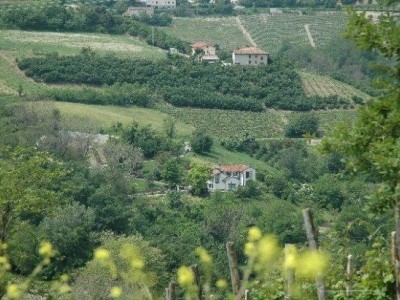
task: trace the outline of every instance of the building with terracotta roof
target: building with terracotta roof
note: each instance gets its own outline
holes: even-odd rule
[[[204,41],[198,41],[191,44],[192,54],[192,55],[196,54],[196,50],[198,53],[198,51],[202,52],[199,54],[208,56],[215,55],[216,55],[216,48],[208,43]]]
[[[256,179],[256,170],[246,165],[219,165],[214,167],[212,171],[211,179],[207,181],[207,186],[210,191],[215,190],[234,190],[241,186],[245,186],[247,181]]]
[[[234,50],[232,54],[232,58],[233,64],[238,65],[245,65],[254,66],[263,65],[268,63],[268,53],[256,47],[247,47],[235,50]]]

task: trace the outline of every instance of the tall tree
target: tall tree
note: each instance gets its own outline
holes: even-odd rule
[[[381,92],[381,96],[372,100],[360,109],[358,118],[353,126],[344,125],[338,128],[330,137],[324,140],[324,150],[337,150],[343,154],[349,168],[353,171],[360,171],[367,174],[380,183],[380,187],[370,199],[369,206],[376,211],[381,211],[385,209],[394,209],[396,224],[396,238],[399,258],[400,255],[400,129],[400,22],[387,12],[381,15],[377,23],[363,14],[358,14],[353,10],[351,12],[346,34],[351,39],[362,49],[376,52],[386,57],[388,64],[379,68],[381,74],[376,81],[376,86]],[[387,0],[388,10],[397,0]]]
[[[27,219],[38,222],[45,216],[48,211],[55,207],[58,203],[58,195],[62,192],[63,179],[67,173],[64,167],[47,153],[37,151],[35,148],[2,148],[0,151],[0,242],[6,241],[11,228],[17,219]]]

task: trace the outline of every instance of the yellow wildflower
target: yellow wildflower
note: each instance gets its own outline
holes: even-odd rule
[[[226,280],[222,279],[218,279],[216,282],[216,287],[220,289],[224,289],[227,288],[228,284],[227,284]]]
[[[41,255],[47,257],[51,257],[55,254],[52,246],[49,242],[45,241],[40,244],[39,253]]]
[[[7,287],[7,297],[10,299],[18,299],[22,296],[22,292],[18,285],[14,284],[9,284]]]
[[[131,263],[133,268],[139,269],[143,269],[145,264],[143,260],[138,258],[134,258],[136,259],[132,259]]]
[[[285,270],[289,269],[293,269],[296,267],[296,263],[297,251],[295,246],[294,245],[290,245],[284,249],[285,255],[284,268]]]
[[[11,267],[11,266],[7,258],[8,257],[2,256],[0,256],[0,271],[1,269],[5,270],[9,270]]]
[[[245,254],[249,257],[255,257],[257,254],[257,250],[255,244],[252,242],[247,242],[245,245],[245,251],[244,249]]]
[[[70,292],[71,290],[70,286],[67,284],[62,284],[59,289],[59,293],[62,294],[66,294]]]
[[[196,252],[199,257],[201,262],[205,264],[210,264],[212,261],[212,257],[208,254],[207,250],[202,247],[198,247],[196,250]]]
[[[260,229],[257,227],[254,226],[250,228],[248,234],[248,240],[251,242],[257,241],[262,237],[262,233]]]
[[[275,260],[275,259],[279,254],[279,250],[277,240],[272,236],[264,236],[258,243],[258,257],[261,264],[265,264]]]
[[[296,273],[300,276],[312,278],[319,274],[323,274],[327,267],[327,260],[325,256],[320,252],[313,252],[309,251],[304,254],[298,259],[298,263],[296,269]]]
[[[120,287],[113,287],[110,292],[110,296],[113,298],[117,298],[121,297],[122,293],[122,288]]]
[[[98,248],[97,250],[96,248],[94,255],[95,259],[104,260],[108,259],[110,256],[110,252],[107,250],[103,248]]]
[[[178,269],[178,281],[181,286],[189,286],[193,284],[194,280],[194,275],[192,271],[189,267],[183,266]]]

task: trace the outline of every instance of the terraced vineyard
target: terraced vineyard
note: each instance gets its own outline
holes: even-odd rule
[[[323,76],[302,72],[301,71],[300,75],[303,82],[304,89],[308,97],[309,96],[319,96],[324,97],[329,96],[336,95],[343,98],[351,99],[355,96],[367,100],[371,97],[369,95],[349,85],[333,79],[327,76]]]
[[[167,33],[189,42],[200,41],[205,41],[211,44],[218,44],[223,50],[233,50],[239,47],[243,47],[249,44],[249,42],[240,30],[234,17],[223,17],[207,18],[202,17],[198,18],[174,18],[171,27],[162,28]]]
[[[305,15],[295,14],[284,14],[278,15],[260,14],[248,15],[240,17],[245,27],[257,44],[265,50],[271,53],[276,53],[280,48],[283,41],[287,41],[295,45],[311,45],[304,26],[308,24],[309,29],[315,44],[317,48],[325,44],[340,33],[345,27],[347,20],[347,16],[341,12],[316,12],[318,13]]]

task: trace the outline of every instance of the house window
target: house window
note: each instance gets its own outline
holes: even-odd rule
[[[220,174],[217,174],[215,177],[215,182],[216,184],[220,183]]]
[[[209,184],[208,187],[209,189],[213,189],[213,184]]]
[[[246,179],[252,178],[252,172],[251,171],[247,171],[246,174]]]
[[[228,172],[226,173],[229,178],[231,176],[231,172]]]
[[[229,183],[228,185],[228,189],[233,190],[231,189],[236,189],[236,184],[234,183]]]
[[[249,58],[251,58],[251,55],[248,55]]]
[[[255,55],[255,58],[257,58],[257,55]]]
[[[251,61],[249,59],[249,64],[251,64]]]
[[[263,60],[263,56],[262,57],[261,55],[260,60]]]
[[[238,172],[233,172],[233,175],[231,176],[238,177]]]

